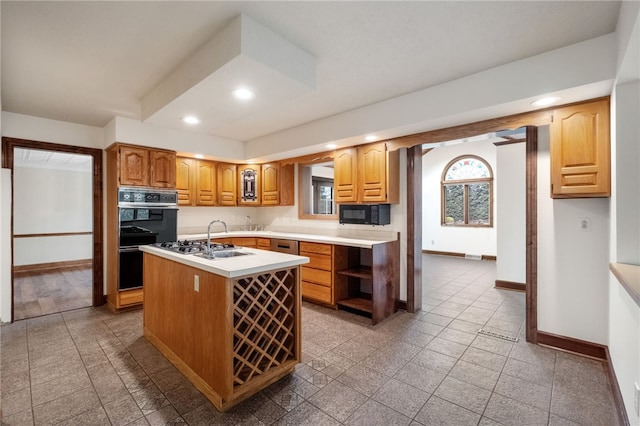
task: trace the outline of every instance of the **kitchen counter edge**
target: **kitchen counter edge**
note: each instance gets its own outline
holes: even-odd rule
[[[141,251],[205,271],[228,278],[235,278],[275,270],[297,266],[310,262],[308,257],[248,248],[243,248],[240,250],[251,254],[244,256],[239,256],[230,258],[212,259],[207,259],[193,255],[186,255],[177,253],[151,246],[140,246]]]

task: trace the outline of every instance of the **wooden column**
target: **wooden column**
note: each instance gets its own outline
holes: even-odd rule
[[[413,313],[421,309],[422,305],[422,208],[421,204],[422,200],[422,148],[420,144],[407,149],[407,265],[407,312]]]

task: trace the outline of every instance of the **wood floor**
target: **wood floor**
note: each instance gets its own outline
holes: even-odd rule
[[[14,273],[14,320],[30,318],[92,306],[92,270],[90,264],[86,266],[68,266],[61,268],[56,268]]]

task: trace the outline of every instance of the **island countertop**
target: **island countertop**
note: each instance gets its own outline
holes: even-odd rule
[[[238,250],[250,254],[225,258],[208,259],[190,254],[186,255],[151,246],[140,246],[141,251],[151,254],[186,265],[190,266],[228,278],[232,278],[255,274],[276,269],[279,269],[296,266],[310,262],[308,257],[248,248],[244,247]]]

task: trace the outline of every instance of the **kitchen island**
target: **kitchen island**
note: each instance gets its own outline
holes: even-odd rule
[[[219,410],[224,411],[293,371],[301,356],[300,318],[301,300],[299,267],[310,260],[306,257],[246,248],[239,250],[246,255],[215,259],[180,254],[149,246],[143,246],[144,258],[144,334]]]

